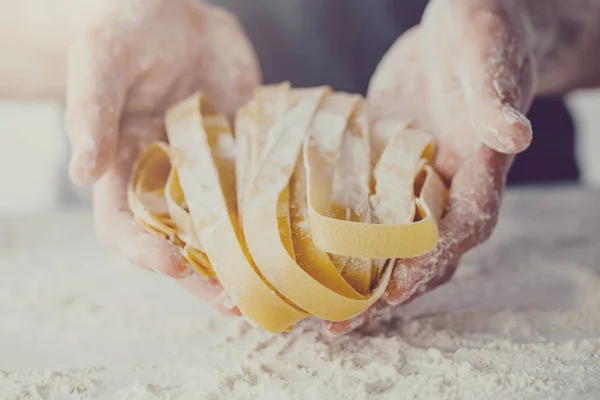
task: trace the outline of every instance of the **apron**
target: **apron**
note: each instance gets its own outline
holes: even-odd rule
[[[264,83],[290,81],[292,85],[299,87],[329,85],[335,89],[365,95],[370,78],[383,55],[401,34],[419,22],[427,1],[370,0],[209,0],[224,7],[237,16],[254,46],[261,65]],[[534,142],[527,151],[518,156],[508,176],[508,185],[548,182],[578,182],[579,172],[575,157],[574,136],[574,124],[562,98],[535,99],[528,114],[534,130]]]

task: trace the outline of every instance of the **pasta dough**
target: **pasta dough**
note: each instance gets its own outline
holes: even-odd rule
[[[361,96],[337,92],[328,87],[294,89],[285,83],[258,88],[253,99],[237,112],[235,124],[235,136],[228,122],[202,93],[198,93],[172,107],[166,114],[168,143],[154,143],[141,154],[134,168],[129,193],[129,203],[136,220],[150,231],[166,238],[179,246],[185,258],[207,279],[218,279],[227,294],[249,320],[273,334],[289,329],[297,322],[312,315],[326,320],[341,321],[361,313],[381,297],[390,279],[393,259],[420,255],[434,249],[438,238],[437,226],[447,200],[447,189],[430,164],[435,152],[433,139],[430,135],[408,128],[385,133],[389,139],[372,173],[371,168],[371,141],[367,104]]]

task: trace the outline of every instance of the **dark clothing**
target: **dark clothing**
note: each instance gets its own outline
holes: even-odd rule
[[[239,18],[255,48],[259,58],[265,83],[290,81],[292,85],[301,87],[323,85],[329,85],[337,90],[365,94],[370,79],[379,61],[396,39],[405,31],[418,23],[426,5],[427,1],[371,0],[210,0],[229,9]],[[533,126],[535,139],[530,149],[518,157],[509,175],[509,184],[540,182],[578,181],[578,170],[575,159],[573,122],[561,99],[544,99],[535,101],[529,114]]]

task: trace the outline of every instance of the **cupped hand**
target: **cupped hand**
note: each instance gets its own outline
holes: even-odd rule
[[[374,126],[381,121],[404,121],[418,128],[435,134],[438,138],[437,169],[451,184],[449,206],[441,222],[439,243],[434,250],[420,257],[396,260],[391,281],[382,300],[364,313],[347,321],[324,323],[330,333],[339,334],[352,330],[387,310],[390,305],[400,304],[448,280],[456,269],[463,254],[488,239],[496,223],[506,176],[515,154],[526,150],[532,139],[531,125],[524,115],[531,103],[536,85],[535,63],[527,47],[525,31],[515,11],[502,5],[509,2],[472,0],[433,0],[429,4],[421,24],[404,34],[385,55],[371,81],[368,98],[374,114]]]
[[[251,97],[254,88],[260,80],[260,72],[253,49],[237,22],[230,14],[216,7],[190,0],[111,0],[92,25],[71,46],[68,53],[68,78],[66,124],[72,148],[70,172],[73,181],[83,185],[93,185],[95,226],[99,239],[121,251],[132,261],[148,269],[176,278],[187,289],[208,301],[223,313],[236,313],[227,304],[220,285],[215,280],[205,280],[193,272],[174,245],[143,230],[133,219],[127,203],[127,188],[132,167],[139,153],[151,142],[166,139],[163,121],[166,109],[196,91],[201,90],[211,98],[219,110],[231,117],[236,109]]]

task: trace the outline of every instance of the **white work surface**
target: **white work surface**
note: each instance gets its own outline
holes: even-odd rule
[[[332,399],[599,399],[600,391],[600,194],[564,188],[513,192],[506,198],[500,224],[490,242],[468,256],[453,281],[401,309],[392,319],[340,338],[331,338],[320,332],[317,322],[302,323],[293,333],[273,336],[246,325],[242,320],[222,317],[163,276],[142,271],[95,244],[90,215],[84,212],[0,220],[0,399]]]

